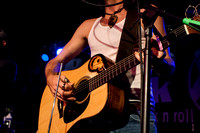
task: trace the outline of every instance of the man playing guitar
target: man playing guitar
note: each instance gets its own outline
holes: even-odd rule
[[[92,57],[98,54],[102,54],[114,62],[116,62],[117,52],[118,52],[120,40],[124,24],[126,19],[127,11],[124,5],[124,0],[102,0],[101,3],[108,5],[115,4],[112,6],[105,6],[105,14],[98,18],[90,19],[85,21],[78,27],[70,41],[66,44],[61,53],[53,59],[49,61],[46,67],[45,71],[47,84],[49,89],[52,94],[48,96],[50,97],[54,96],[56,91],[58,78],[59,67],[61,63],[65,64],[75,57],[80,54],[85,47],[89,46],[91,51],[91,57]],[[73,94],[76,89],[76,84],[68,78],[68,75],[61,74],[59,83],[58,88],[57,99],[65,103],[65,104],[78,101],[76,96]],[[85,128],[87,133],[91,130],[91,132],[111,132],[113,133],[117,131],[132,132],[140,132],[140,122],[139,109],[135,112],[129,111],[131,112],[129,122],[122,128],[116,130],[110,131],[102,127],[95,129],[91,127]],[[140,98],[141,88],[140,90],[141,77],[141,73],[140,66],[138,65],[129,70],[130,91],[128,90],[130,96],[136,98]],[[158,58],[160,58],[160,62],[162,62],[170,68],[175,68],[175,63],[171,57],[169,47],[165,51],[166,54],[163,58],[164,52],[160,51],[152,47],[152,54]],[[164,22],[162,17],[158,16],[155,21],[154,25],[162,36],[166,36],[166,32],[164,26]],[[150,133],[156,133],[157,131],[155,123],[155,116],[152,109],[149,123],[150,122]],[[144,34],[144,24],[141,18],[141,36],[142,48],[144,48],[146,42]],[[151,107],[154,107],[154,103],[153,94],[151,89],[150,103]],[[134,54],[138,61],[140,60],[140,53],[134,50]],[[152,38],[152,42],[159,41],[153,33]],[[93,67],[95,66],[95,61],[100,61],[94,58]],[[141,14],[146,9],[140,9]],[[83,131],[80,126],[80,131]],[[40,127],[39,130],[40,133]]]

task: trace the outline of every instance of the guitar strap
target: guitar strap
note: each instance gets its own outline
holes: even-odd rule
[[[140,19],[137,6],[133,6],[129,9],[127,9],[127,14],[124,26],[122,33],[117,56],[116,61],[117,62],[123,59],[132,54],[133,54],[133,51],[138,49],[139,48],[140,36]],[[134,5],[136,5],[135,3]]]

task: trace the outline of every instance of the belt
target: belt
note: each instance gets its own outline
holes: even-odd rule
[[[141,102],[137,101],[138,102],[129,102],[130,104],[129,109],[130,107],[130,113],[133,114],[138,114],[138,111],[142,110],[141,109]],[[154,106],[152,105],[150,105],[150,111],[153,111],[154,113]]]
[[[138,111],[140,111],[140,106],[141,108],[140,103],[130,103],[129,108],[130,113],[133,114],[138,114]]]

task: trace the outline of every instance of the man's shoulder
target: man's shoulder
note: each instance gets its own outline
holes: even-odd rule
[[[85,20],[82,24],[84,24],[85,26],[85,24],[89,25],[93,25],[94,23],[98,18],[93,18]]]
[[[91,18],[93,19],[89,19],[85,20],[80,26],[79,29],[84,30],[86,33],[88,31],[89,32],[93,25],[97,19],[98,18]]]
[[[93,19],[88,19],[83,22],[82,23],[78,28],[79,29],[77,29],[75,34],[78,35],[76,34],[81,35],[83,36],[81,37],[87,38],[93,25],[97,18],[91,18]]]

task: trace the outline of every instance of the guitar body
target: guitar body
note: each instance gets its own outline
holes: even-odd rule
[[[90,121],[100,121],[96,123],[88,123],[88,127],[95,125],[95,128],[98,127],[102,128],[103,127],[111,129],[115,129],[121,127],[127,123],[129,115],[125,109],[127,105],[126,98],[124,90],[119,88],[120,84],[119,85],[114,85],[110,82],[105,83],[94,89],[91,87],[95,87],[88,82],[92,78],[98,75],[98,71],[102,70],[102,67],[105,67],[108,63],[104,64],[105,58],[101,56],[97,55],[84,64],[84,65],[77,69],[68,71],[63,71],[62,74],[66,76],[70,82],[75,83],[75,92],[77,92],[76,89],[80,91],[74,96],[77,98],[76,102],[63,103],[61,110],[59,106],[60,101],[56,100],[55,108],[54,110],[50,132],[55,133],[65,133],[70,131],[73,126],[77,131],[76,125],[82,121],[86,122],[85,120],[90,119]],[[51,93],[49,88],[46,85],[41,101],[39,114],[38,131],[39,133],[43,133],[48,131],[48,129],[51,113],[54,98]],[[84,86],[82,85],[87,86],[83,89],[80,87]],[[87,84],[85,85],[85,80]]]

